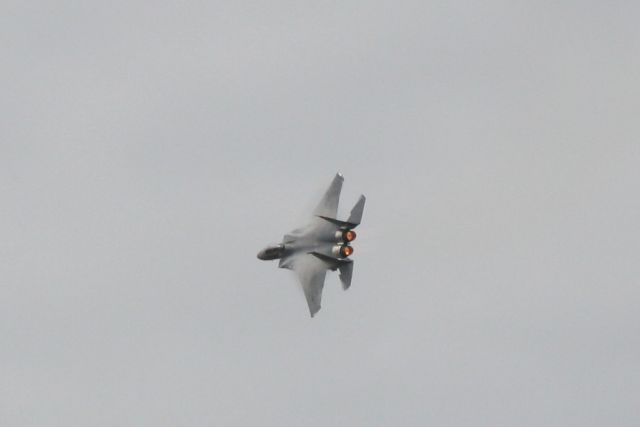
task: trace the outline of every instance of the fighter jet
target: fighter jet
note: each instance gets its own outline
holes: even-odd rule
[[[360,224],[365,204],[365,196],[361,195],[351,211],[350,215],[346,221],[341,221],[336,218],[341,189],[344,179],[342,175],[338,173],[313,212],[314,216],[310,223],[285,235],[281,244],[269,246],[259,252],[257,257],[262,260],[280,260],[278,267],[292,270],[296,273],[304,292],[312,318],[321,308],[321,297],[327,270],[340,270],[340,278],[344,291],[350,287],[353,269],[353,260],[349,258],[355,252],[350,244],[356,237],[354,229]]]

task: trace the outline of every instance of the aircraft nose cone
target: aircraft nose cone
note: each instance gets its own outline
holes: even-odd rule
[[[277,245],[269,246],[265,248],[257,254],[257,258],[263,260],[272,260],[280,258],[282,256],[284,248],[283,244]]]

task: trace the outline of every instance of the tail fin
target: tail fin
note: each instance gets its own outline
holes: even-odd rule
[[[336,258],[317,252],[309,252],[309,254],[313,255],[322,260],[326,262],[327,268],[334,271],[338,268],[340,272],[339,276],[342,284],[343,289],[346,290],[350,287],[352,277],[354,260],[346,259]]]
[[[357,202],[352,209],[349,217],[347,223],[360,224],[362,217],[365,203],[366,199],[364,195],[361,195]]]
[[[353,268],[353,261],[348,263],[340,264],[338,267],[340,271],[340,275],[339,276],[342,283],[343,289],[346,290],[350,287],[351,283]]]
[[[343,221],[339,220],[326,216],[320,215],[316,215],[319,217],[327,221],[332,223],[341,228],[353,228],[357,227],[360,223],[362,218],[364,207],[366,199],[364,195],[361,195],[357,202],[352,209],[349,217],[347,221]]]

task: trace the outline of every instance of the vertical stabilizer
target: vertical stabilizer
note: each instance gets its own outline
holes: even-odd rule
[[[362,217],[365,203],[366,199],[362,194],[352,209],[349,217],[347,221],[349,223],[356,224],[360,224]]]
[[[344,263],[339,265],[340,274],[339,276],[342,283],[343,289],[346,290],[350,287],[351,283],[353,268],[353,261],[348,263]]]

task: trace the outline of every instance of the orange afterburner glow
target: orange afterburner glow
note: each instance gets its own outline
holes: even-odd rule
[[[355,240],[356,236],[356,235],[355,231],[351,230],[346,230],[343,235],[345,240],[348,242]]]
[[[347,245],[343,246],[342,247],[341,251],[343,256],[346,257],[350,256],[354,251],[352,247],[350,246],[345,246]]]

